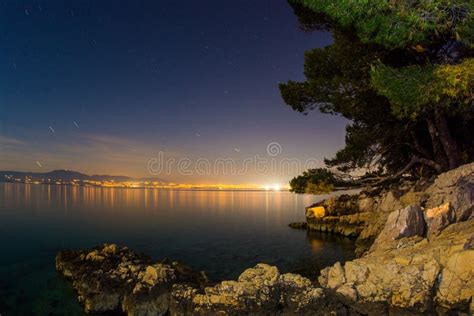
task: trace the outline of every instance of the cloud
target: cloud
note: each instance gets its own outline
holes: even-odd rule
[[[27,143],[21,140],[14,138],[1,135],[0,136],[0,145],[27,145]]]

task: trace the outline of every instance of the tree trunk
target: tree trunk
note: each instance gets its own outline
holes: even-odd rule
[[[424,157],[428,159],[432,159],[433,157],[434,156],[419,143],[418,138],[415,131],[414,130],[410,130],[410,134],[412,138],[413,143],[413,147],[417,150],[419,154],[423,155]]]
[[[444,114],[437,111],[435,113],[436,128],[438,132],[439,139],[442,145],[448,159],[449,165],[449,169],[453,169],[461,165],[461,154],[456,142],[452,137],[450,133],[446,118]]]
[[[435,121],[431,118],[427,118],[426,121],[432,144],[434,160],[435,161],[440,165],[443,166],[443,169],[448,170],[449,165],[448,162],[447,157],[439,140],[439,134],[436,127]]]

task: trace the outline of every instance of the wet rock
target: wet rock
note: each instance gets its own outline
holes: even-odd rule
[[[291,228],[296,229],[306,230],[307,228],[307,222],[294,222],[287,225]]]

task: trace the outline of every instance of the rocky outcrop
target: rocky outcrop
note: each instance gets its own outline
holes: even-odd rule
[[[98,313],[112,311],[122,311],[130,315],[161,315],[169,311],[170,291],[174,284],[180,284],[192,286],[196,288],[204,288],[207,284],[207,278],[203,273],[195,272],[180,263],[151,262],[149,258],[139,254],[125,247],[119,247],[114,244],[105,244],[104,246],[89,250],[71,251],[63,251],[58,253],[56,257],[56,268],[62,275],[71,280],[78,295],[78,300],[83,304],[86,313]]]
[[[426,208],[432,208],[437,207],[443,204],[450,203],[450,205],[454,211],[454,221],[457,222],[464,221],[473,217],[474,205],[474,163],[471,163],[445,173],[439,175],[431,186],[427,189],[425,193],[427,197]]]
[[[321,285],[332,291],[346,303],[361,313],[378,313],[401,312],[415,314],[433,313],[437,312],[442,313],[460,311],[467,312],[474,293],[474,249],[472,243],[472,239],[474,235],[474,219],[466,222],[454,224],[446,228],[442,233],[431,240],[418,236],[401,238],[392,240],[382,248],[378,248],[361,258],[352,261],[346,262],[344,266],[338,263],[321,271],[319,279]]]
[[[413,205],[390,213],[386,221],[384,228],[380,233],[372,245],[371,250],[377,249],[390,246],[393,241],[404,237],[423,236],[425,229],[425,224],[421,207],[417,205]]]
[[[360,313],[375,314],[399,313],[404,314],[452,314],[473,312],[474,278],[474,163],[463,166],[439,176],[431,182],[406,184],[401,188],[394,188],[374,194],[364,192],[351,198],[345,198],[339,203],[338,199],[317,203],[319,217],[310,214],[311,208],[307,209],[308,228],[324,230],[321,224],[331,222],[332,228],[325,231],[345,234],[354,231],[354,226],[347,230],[348,218],[359,216],[362,220],[355,223],[359,232],[357,242],[368,241],[364,252],[360,251],[358,259],[323,269],[319,278],[320,285],[345,303]],[[335,216],[340,203],[342,214]],[[348,211],[348,200],[352,208]]]
[[[474,203],[474,162],[442,174],[435,179],[414,182],[406,181],[400,185],[382,189],[372,189],[364,190],[359,194],[334,197],[318,202],[306,209],[306,218],[308,229],[342,235],[356,238],[356,253],[360,256],[365,252],[369,250],[371,245],[380,234],[390,213],[410,206],[419,205],[424,211],[424,217],[427,225],[426,232],[429,236],[436,235],[451,223],[463,221],[473,217]]]
[[[281,274],[276,267],[265,264],[259,264],[244,271],[237,280],[224,281],[210,287],[204,273],[198,273],[179,263],[153,263],[146,257],[138,254],[125,247],[107,244],[90,250],[60,252],[56,258],[56,269],[72,282],[79,299],[87,313],[121,312],[135,316],[172,315],[326,315],[330,313],[346,315],[350,310],[341,303],[326,296],[324,290],[305,277],[292,273]]]
[[[307,228],[307,222],[293,222],[288,225],[290,228],[297,229],[306,230]]]
[[[252,268],[245,270],[236,281],[224,281],[213,287],[209,287],[201,294],[183,288],[173,293],[175,302],[179,302],[184,296],[188,302],[186,310],[192,310],[193,314],[204,315],[274,315],[278,313],[321,314],[326,304],[324,292],[321,288],[315,288],[310,280],[299,275],[291,274],[280,274],[276,267],[263,264],[259,264]],[[183,290],[188,294],[183,296]]]
[[[434,236],[438,235],[442,230],[455,221],[453,208],[449,202],[437,207],[426,209],[424,213],[424,218],[427,225],[427,232],[428,238],[432,238]]]
[[[344,235],[344,236],[357,238],[357,243],[360,247],[360,252],[367,250],[369,245],[374,241],[383,228],[389,213],[395,209],[399,209],[417,203],[422,197],[422,191],[415,191],[420,188],[412,184],[408,185],[406,183],[404,189],[396,188],[380,192],[365,191],[355,195],[342,195],[338,197],[333,197],[319,202],[311,206],[306,209],[306,218],[309,229],[319,231]]]

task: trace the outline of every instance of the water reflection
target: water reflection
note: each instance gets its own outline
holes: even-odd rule
[[[324,197],[322,196],[299,196],[286,192],[194,191],[180,191],[149,189],[129,189],[0,183],[0,250],[2,257],[0,264],[0,310],[18,312],[18,305],[30,310],[33,306],[47,306],[55,311],[58,307],[49,307],[51,297],[81,311],[71,292],[63,298],[63,292],[59,293],[57,284],[61,284],[54,270],[54,257],[59,249],[91,247],[106,242],[115,242],[146,253],[157,259],[168,258],[184,262],[197,270],[205,270],[212,280],[234,279],[246,268],[260,262],[276,265],[283,272],[301,273],[315,279],[321,268],[353,257],[353,243],[347,239],[289,229],[287,223],[304,220],[304,207]],[[35,284],[34,291],[29,289],[30,284]]]

